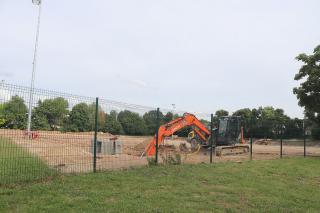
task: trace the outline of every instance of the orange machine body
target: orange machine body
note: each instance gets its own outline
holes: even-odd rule
[[[177,118],[166,124],[160,126],[158,130],[158,148],[162,142],[163,144],[164,138],[172,135],[176,132],[187,126],[193,126],[195,130],[195,131],[201,140],[206,141],[209,137],[211,133],[210,132],[206,127],[206,126],[199,121],[193,114],[186,113],[181,117]],[[156,139],[157,135],[155,135],[151,142],[148,145],[145,150],[146,155],[149,157],[154,155],[156,151]]]

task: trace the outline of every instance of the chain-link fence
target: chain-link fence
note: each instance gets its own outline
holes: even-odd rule
[[[252,147],[249,139],[242,138],[243,144],[240,144],[240,151],[235,149],[225,155],[220,153],[221,146],[216,146],[219,139],[209,135],[219,135],[210,114],[191,112],[193,114],[187,114],[183,111],[155,108],[102,99],[74,95],[39,89],[34,89],[30,104],[30,88],[26,87],[2,83],[0,89],[0,185],[4,184],[42,180],[50,178],[62,173],[82,173],[144,166],[158,163],[175,164],[186,163],[190,164],[246,160],[252,159],[267,159],[280,158],[282,149],[282,156],[312,156],[320,156],[320,146],[309,138],[296,140],[282,140],[282,133],[277,135],[277,139],[252,139]],[[31,131],[27,131],[29,106],[32,106]],[[200,136],[202,131],[204,144],[194,144],[192,139]],[[157,142],[154,134],[161,128],[166,131]],[[154,148],[158,147],[152,155],[148,155],[148,145]],[[196,126],[193,128],[181,128],[181,126]],[[201,120],[187,120],[191,119],[203,119]],[[189,135],[190,131],[195,135]],[[194,113],[196,118],[191,117]]]

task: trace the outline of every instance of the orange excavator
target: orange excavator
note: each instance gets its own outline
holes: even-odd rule
[[[214,130],[217,134],[214,139],[214,143],[216,150],[217,155],[223,155],[227,149],[227,153],[243,153],[249,151],[249,146],[244,144],[245,142],[243,134],[243,129],[240,125],[240,116],[226,116],[219,119],[219,126]],[[192,114],[186,113],[181,117],[179,117],[166,124],[160,126],[158,130],[158,147],[162,144],[166,137],[170,136],[185,127],[189,126],[193,127],[193,130],[189,136],[187,141],[191,144],[191,150],[195,150],[197,146],[203,147],[210,148],[210,138],[212,137],[211,133],[205,125],[198,119]],[[156,151],[156,143],[157,133],[152,140],[147,146],[144,153],[149,157],[153,156]]]

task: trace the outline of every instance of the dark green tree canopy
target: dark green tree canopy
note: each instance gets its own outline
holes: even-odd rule
[[[91,130],[91,126],[89,122],[90,121],[89,117],[90,115],[89,106],[85,103],[80,103],[74,106],[69,114],[68,123],[72,129],[69,130],[79,132],[89,131]]]
[[[32,130],[50,130],[51,128],[49,124],[48,120],[46,116],[39,107],[35,107],[33,110],[32,117]],[[40,102],[39,103],[40,105]]]
[[[13,96],[9,102],[5,103],[4,103],[2,111],[3,113],[4,124],[3,125],[8,128],[19,129],[24,129],[26,128],[27,120],[27,114],[28,110],[26,105],[25,104],[23,99],[18,96]]]
[[[218,109],[215,113],[215,116],[218,118],[220,118],[224,116],[228,116],[229,114],[229,112],[225,110],[221,109],[219,111]]]
[[[309,55],[302,53],[296,57],[297,60],[303,62],[303,64],[298,73],[296,74],[294,79],[298,81],[303,81],[300,86],[293,89],[293,93],[297,96],[300,106],[305,107],[306,116],[320,124],[320,45],[314,49],[313,54]]]
[[[146,125],[142,117],[140,117],[138,113],[130,112],[132,111],[124,110],[126,111],[121,111],[118,116],[118,119],[121,124],[125,134],[132,135],[142,135],[146,134]]]
[[[98,106],[98,130],[100,131],[104,131],[106,115],[101,106]],[[95,128],[95,121],[96,105],[97,104],[93,103],[89,105],[89,111],[90,113],[89,118],[90,128],[93,132]]]
[[[4,109],[4,104],[0,104],[0,127],[3,127],[5,123],[6,122],[4,116],[5,118]]]
[[[36,113],[40,116],[44,116],[47,120],[51,129],[57,130],[58,129],[63,125],[63,122],[68,113],[68,102],[64,99],[60,97],[52,99],[47,99],[43,101],[39,101],[38,106],[34,109]]]
[[[111,114],[106,114],[104,130],[106,132],[108,132],[112,134],[123,134],[123,130],[121,124],[117,119],[117,112],[113,110],[109,113]]]
[[[143,118],[147,128],[147,134],[151,135],[155,134],[157,126],[157,110],[152,110],[148,112],[146,112],[143,116]],[[159,112],[159,122],[160,126],[162,124],[164,120],[164,116],[162,112]]]
[[[167,123],[173,120],[174,118],[174,116],[172,112],[167,112],[165,116],[164,114],[163,121],[163,123]]]

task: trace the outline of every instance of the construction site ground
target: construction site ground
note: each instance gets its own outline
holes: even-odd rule
[[[47,165],[64,173],[70,173],[89,172],[93,170],[92,141],[94,137],[94,132],[78,133],[65,133],[50,131],[39,131],[39,138],[32,140],[25,136],[24,131],[20,130],[10,130],[0,129],[0,137],[10,138],[12,142],[47,163]],[[118,136],[117,140],[122,142],[122,153],[113,155],[97,155],[97,170],[122,169],[146,165],[148,164],[147,157],[140,157],[149,141],[153,138],[149,136]],[[183,138],[167,138],[159,152],[159,161],[161,162],[171,156],[175,158],[177,154],[181,157],[182,163],[196,164],[199,163],[209,163],[210,157],[210,150],[202,149],[195,153],[185,152],[180,151],[179,145],[187,141]],[[280,142],[269,140],[254,140],[253,147],[253,160],[266,159],[272,159],[279,158],[280,154]],[[293,140],[287,141],[285,140],[283,144],[283,156],[303,156],[303,140]],[[218,162],[234,161],[239,162],[249,160],[250,156],[249,153],[234,155],[227,155],[219,157],[214,156],[213,161]],[[307,141],[307,155],[312,156],[320,156],[320,142]],[[98,133],[98,140],[104,140],[115,136],[107,133]],[[14,149],[0,144],[0,149],[7,149],[11,152],[15,151]]]

